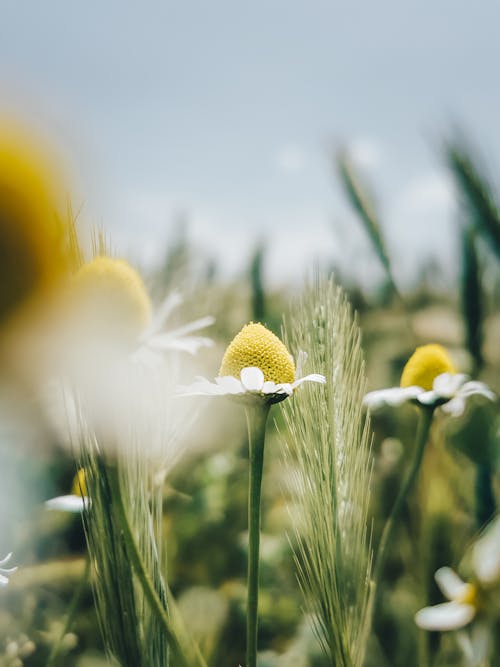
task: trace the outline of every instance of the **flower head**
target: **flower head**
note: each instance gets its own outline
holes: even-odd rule
[[[69,259],[67,244],[66,201],[61,177],[54,165],[52,158],[38,140],[11,122],[0,120],[0,322],[4,321],[21,307],[31,304],[54,287],[68,268]]]
[[[431,390],[435,379],[440,375],[444,373],[455,374],[456,371],[446,349],[437,344],[428,344],[417,348],[404,367],[401,378],[400,385],[403,388],[415,386],[421,387],[427,391]]]
[[[87,263],[83,264],[75,276],[71,292],[72,308],[77,318],[78,329],[83,329],[85,335],[90,334],[89,341],[97,340],[109,345],[124,345],[126,350],[133,353],[136,359],[149,363],[153,357],[157,361],[157,353],[169,350],[179,350],[194,353],[201,347],[210,345],[212,340],[190,334],[213,323],[213,318],[205,317],[171,331],[163,331],[165,322],[172,312],[182,301],[176,293],[169,295],[154,312],[151,300],[143,280],[139,273],[126,260],[104,256],[98,256]]]
[[[272,382],[279,384],[286,383],[293,383],[295,379],[295,367],[294,362],[286,347],[278,337],[260,323],[251,323],[244,326],[232,341],[226,350],[220,367],[219,376],[227,376],[240,377],[242,369],[256,367],[262,371],[265,381]]]
[[[84,308],[84,314],[88,324],[98,328],[98,333],[107,333],[110,329],[113,336],[118,332],[134,342],[150,322],[152,308],[150,299],[142,279],[138,272],[126,260],[103,256],[99,256],[81,266],[75,277],[72,294],[78,308]]]
[[[86,477],[84,468],[80,468],[75,475],[72,483],[71,494],[63,496],[59,496],[48,500],[45,503],[46,508],[50,510],[56,510],[74,513],[79,513],[88,507],[90,502],[87,496]]]
[[[500,518],[497,518],[475,544],[472,551],[473,582],[464,582],[450,567],[442,567],[435,574],[436,581],[443,594],[448,598],[449,602],[423,608],[416,614],[415,619],[416,624],[423,629],[444,631],[460,629],[468,625],[478,616],[499,615],[498,600],[491,594],[497,589],[500,582]]]
[[[395,387],[369,392],[364,399],[364,404],[369,407],[375,409],[385,405],[396,406],[408,401],[424,406],[436,407],[442,406],[443,410],[455,416],[461,415],[465,408],[466,399],[473,394],[479,394],[493,401],[497,398],[485,383],[474,381],[470,381],[467,375],[456,372],[447,351],[441,345],[431,344],[417,348],[404,367],[401,378],[400,387]]]
[[[327,381],[323,375],[313,374],[303,377],[298,377],[293,359],[285,346],[278,337],[261,324],[249,323],[238,333],[228,347],[224,355],[218,377],[213,384],[204,378],[200,378],[190,386],[180,388],[180,392],[184,395],[229,395],[242,398],[246,401],[263,401],[269,404],[279,402],[287,398],[306,380],[323,384]]]

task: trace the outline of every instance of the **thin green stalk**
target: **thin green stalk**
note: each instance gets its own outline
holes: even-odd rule
[[[174,654],[182,667],[207,667],[201,655],[197,653],[193,657],[193,661],[187,659],[183,652],[165,607],[157,593],[150,575],[146,569],[132,530],[122,496],[118,468],[112,465],[108,465],[107,472],[113,501],[115,505],[122,532],[126,551],[136,575],[141,585],[144,595],[156,615]]]
[[[88,583],[90,568],[90,558],[86,555],[84,573],[73,595],[69,605],[64,625],[60,635],[56,642],[54,644],[47,660],[46,667],[51,667],[55,665],[58,657],[63,640],[66,635],[70,630],[76,616],[83,593]]]
[[[249,454],[250,464],[249,475],[248,510],[249,544],[247,586],[247,622],[246,667],[256,667],[257,655],[258,611],[259,577],[260,523],[261,489],[266,423],[269,410],[269,406],[263,404],[262,406],[248,407],[246,411],[249,445]]]
[[[372,614],[374,613],[377,603],[379,592],[381,579],[387,556],[387,551],[394,534],[394,530],[409,493],[413,486],[418,474],[422,462],[425,446],[427,441],[434,412],[434,407],[420,407],[420,419],[416,439],[414,459],[408,474],[400,489],[390,515],[385,525],[377,552],[373,573],[374,588],[373,591]]]

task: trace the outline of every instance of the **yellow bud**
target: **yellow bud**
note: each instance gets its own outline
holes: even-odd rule
[[[83,497],[87,496],[86,480],[86,476],[84,468],[80,468],[74,477],[71,490],[71,494],[74,495]]]
[[[284,383],[292,383],[295,379],[295,368],[293,360],[286,347],[278,337],[260,323],[251,323],[244,326],[229,345],[224,355],[219,373],[220,376],[230,376],[239,377],[242,369],[246,367],[257,367],[263,372],[265,381],[271,381],[279,384]]]
[[[428,344],[417,348],[406,364],[403,370],[400,383],[401,387],[417,386],[421,387],[427,391],[432,389],[434,379],[438,376],[444,373],[457,373],[449,355],[445,348],[438,344]]]

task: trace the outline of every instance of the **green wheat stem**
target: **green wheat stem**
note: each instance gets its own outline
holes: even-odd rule
[[[88,583],[90,568],[90,558],[87,556],[85,560],[85,566],[84,573],[73,595],[68,608],[65,622],[63,628],[59,637],[54,644],[47,660],[46,667],[53,667],[56,663],[64,638],[71,628],[76,616],[83,593]]]
[[[396,525],[407,498],[415,482],[422,463],[425,446],[428,438],[435,407],[431,406],[422,407],[420,411],[420,419],[417,432],[414,459],[411,465],[409,472],[400,489],[394,505],[385,525],[377,552],[373,573],[374,586],[373,591],[372,614],[375,612],[380,588],[380,583],[387,556],[389,546],[393,538]]]
[[[199,667],[207,667],[201,655],[197,653],[193,662],[187,660],[174,631],[166,609],[155,589],[150,576],[147,571],[132,530],[122,496],[118,468],[112,465],[107,465],[107,472],[110,488],[121,528],[126,551],[143,591],[145,597],[156,615],[174,654],[182,667],[191,667],[195,664]]]
[[[259,579],[260,520],[261,500],[261,488],[263,465],[266,422],[270,407],[266,405],[259,405],[246,408],[249,448],[249,458],[250,462],[248,500],[248,519],[249,541],[247,580],[247,610],[246,667],[256,667],[257,657],[258,611]]]

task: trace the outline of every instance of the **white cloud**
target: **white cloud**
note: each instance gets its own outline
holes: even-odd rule
[[[432,171],[423,174],[410,181],[407,185],[393,200],[388,207],[387,224],[388,241],[391,248],[396,272],[405,280],[413,278],[416,271],[425,259],[431,256],[438,261],[448,275],[456,262],[456,231],[454,223],[454,193],[452,183],[448,173],[439,171]]]
[[[280,170],[287,172],[294,172],[301,171],[305,166],[307,161],[305,153],[299,146],[290,144],[290,145],[282,147],[277,153],[275,157],[275,163]]]
[[[359,137],[348,144],[347,152],[352,162],[358,167],[368,169],[374,169],[380,166],[383,161],[383,151],[379,142],[374,139],[366,137]]]

